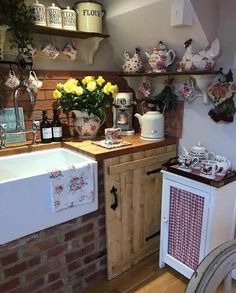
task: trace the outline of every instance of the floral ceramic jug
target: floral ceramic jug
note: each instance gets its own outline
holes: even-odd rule
[[[148,64],[152,72],[165,72],[168,66],[172,64],[174,60],[176,55],[174,51],[172,50],[167,50],[167,48],[165,44],[161,41],[154,47],[154,48],[152,53],[146,52],[145,53],[148,58]]]
[[[80,139],[93,139],[95,138],[100,127],[105,121],[105,118],[102,122],[96,115],[92,114],[89,115],[87,112],[82,112],[77,110],[73,110],[74,116],[74,128],[75,130],[78,134]]]

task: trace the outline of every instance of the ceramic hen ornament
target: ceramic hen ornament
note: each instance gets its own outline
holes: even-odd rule
[[[140,49],[138,48],[136,48],[136,50],[133,56],[131,57],[127,51],[124,52],[123,57],[124,62],[122,66],[123,71],[126,73],[136,73],[141,72],[143,67],[142,62],[140,56]]]
[[[178,62],[177,67],[177,71],[211,71],[213,68],[215,64],[215,60],[220,54],[220,44],[218,39],[216,39],[212,42],[210,46],[209,46],[203,50],[198,52],[195,52],[192,48],[192,39],[189,39],[184,43],[186,51],[181,60],[181,61]]]

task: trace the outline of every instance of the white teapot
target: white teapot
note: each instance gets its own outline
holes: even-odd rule
[[[160,140],[164,138],[164,116],[158,111],[149,111],[142,115],[138,113],[137,112],[134,116],[138,118],[141,129],[141,138],[145,140]]]
[[[172,64],[174,60],[176,55],[174,51],[172,50],[167,50],[167,48],[165,44],[161,41],[153,48],[153,52],[150,54],[149,52],[145,52],[145,53],[148,58],[148,63],[153,72],[165,72],[168,66]]]
[[[215,160],[216,156],[213,152],[208,152],[206,148],[199,142],[197,144],[192,147],[190,152],[187,151],[185,147],[183,147],[184,153],[191,156],[191,157],[198,158],[200,163],[202,160],[206,160],[210,159]]]

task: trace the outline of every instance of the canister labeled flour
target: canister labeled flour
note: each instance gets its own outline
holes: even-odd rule
[[[103,9],[102,8],[102,4],[101,4],[97,2],[77,2],[75,5],[76,10],[78,15],[78,29],[79,31],[90,32],[102,33],[102,20],[104,13]]]

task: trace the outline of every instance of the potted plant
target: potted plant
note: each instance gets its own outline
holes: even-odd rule
[[[93,76],[87,76],[80,80],[71,78],[63,84],[59,83],[53,93],[53,97],[58,100],[59,108],[66,112],[73,111],[75,118],[74,116],[75,129],[78,133],[80,138],[85,139],[90,139],[96,137],[97,132],[100,126],[104,123],[105,119],[105,115],[106,109],[112,105],[113,101],[112,94],[118,91],[117,85],[112,85],[111,82],[106,82],[102,76],[98,76],[98,79]]]
[[[34,16],[33,15],[33,11],[25,5],[24,0],[1,0],[0,21],[0,25],[6,25],[9,27],[8,30],[10,33],[10,38],[11,48],[18,48],[20,52],[28,53],[28,48],[32,43],[32,38],[30,34],[32,29]]]

